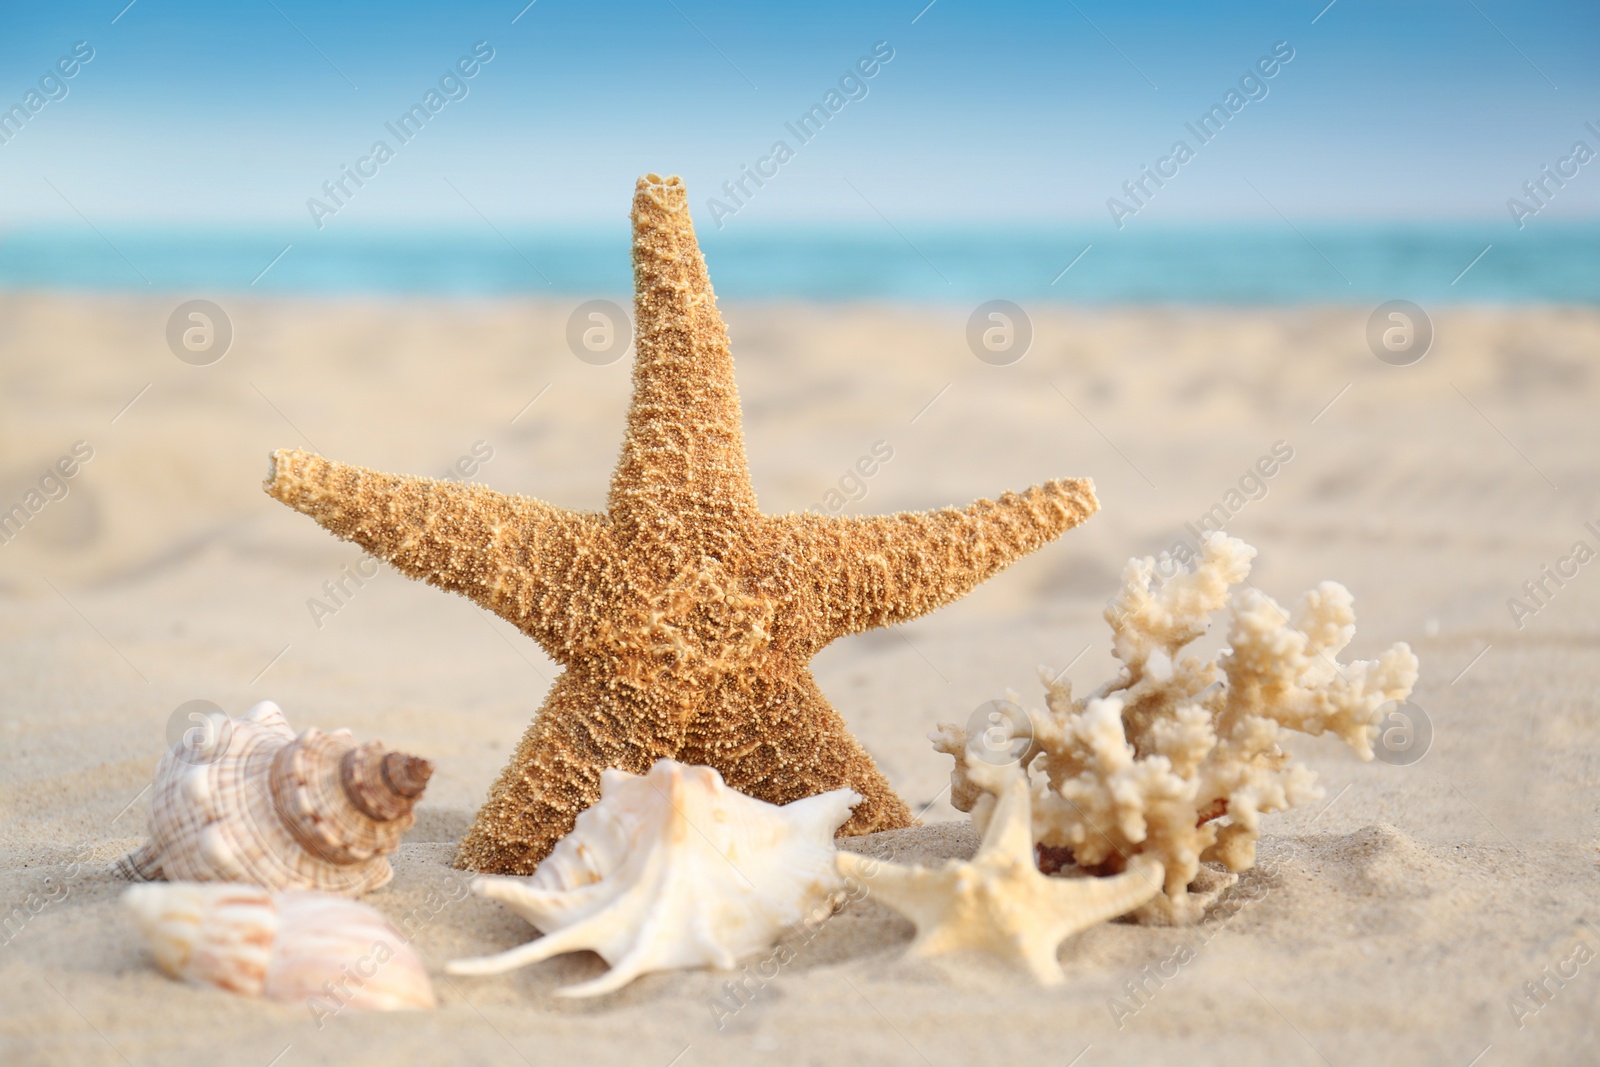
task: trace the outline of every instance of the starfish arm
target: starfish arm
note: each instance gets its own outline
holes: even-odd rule
[[[723,684],[709,699],[691,724],[678,760],[715,767],[730,787],[757,799],[781,805],[841,787],[855,790],[862,798],[837,834],[851,836],[914,825],[911,812],[817,686],[807,670],[792,681],[757,676],[744,684]]]
[[[796,517],[793,556],[814,566],[813,602],[822,604],[827,639],[911,620],[958,599],[1007,566],[1056,539],[1099,509],[1092,482],[1086,478],[1048,481],[1019,493],[1005,492],[998,501],[981,499],[966,508],[865,517],[835,518],[810,515]]]
[[[1052,899],[1057,916],[1054,934],[1056,944],[1075,933],[1126,914],[1153,899],[1163,886],[1164,866],[1160,861],[1146,856],[1135,856],[1124,873],[1108,877],[1068,878],[1041,876],[1045,890]]]
[[[277,450],[264,489],[275,499],[309,516],[338,537],[353,542],[408,576],[462,595],[516,625],[561,661],[565,631],[548,603],[576,558],[603,536],[603,518],[562,509],[530,498],[500,494],[481,486],[385,474],[297,450]]]
[[[1055,986],[1064,983],[1066,977],[1059,960],[1060,939],[1052,940],[1046,938],[1035,940],[1026,940],[1015,946],[1011,962],[1027,973],[1041,986]]]
[[[973,862],[1019,860],[1033,865],[1035,854],[1032,833],[1030,785],[1028,779],[1018,772],[1006,783],[990,816],[988,826]]]
[[[600,682],[570,669],[559,677],[459,846],[453,863],[457,868],[509,875],[530,875],[556,844],[573,829],[577,816],[599,799],[601,773],[609,767],[644,775],[657,758],[674,756],[677,744],[671,709],[651,703],[645,695],[614,681]]]
[[[952,871],[918,865],[903,865],[858,854],[842,851],[836,854],[836,868],[843,878],[853,878],[866,887],[868,899],[874,899],[910,920],[916,929],[915,943],[922,946],[941,937],[955,889]]]
[[[726,528],[731,517],[757,514],[743,442],[740,407],[728,339],[690,218],[686,190],[680,178],[649,175],[638,181],[633,206],[636,342],[632,399],[623,446],[611,485],[607,511],[616,519],[669,539],[682,535],[669,527],[686,519],[717,520]]]

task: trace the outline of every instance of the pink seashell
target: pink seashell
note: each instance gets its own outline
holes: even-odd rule
[[[345,1009],[382,1011],[433,1008],[437,1003],[425,968],[401,935],[372,907],[325,893],[298,891],[275,893],[247,884],[179,882],[132,887],[123,895],[161,970],[173,978],[241,994],[288,1002],[303,1001],[319,1019]]]

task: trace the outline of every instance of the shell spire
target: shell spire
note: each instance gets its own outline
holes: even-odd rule
[[[415,821],[414,808],[433,770],[428,760],[386,749],[376,740],[357,746],[347,730],[326,733],[313,727],[295,736],[276,704],[263,701],[230,727],[224,745],[202,757],[177,745],[165,754],[155,774],[149,842],[114,865],[119,874],[134,881],[171,880],[242,882],[277,889],[313,889],[355,897],[387,883],[393,874],[386,858]]]
[[[431,762],[408,754],[386,750],[379,741],[370,741],[348,751],[340,761],[340,785],[354,805],[374,820],[391,821],[408,813],[425,788],[433,770]]]

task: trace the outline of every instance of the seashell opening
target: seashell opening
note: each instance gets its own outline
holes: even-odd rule
[[[112,871],[118,877],[131,882],[148,882],[162,880],[161,850],[152,841],[122,857],[112,864]]]

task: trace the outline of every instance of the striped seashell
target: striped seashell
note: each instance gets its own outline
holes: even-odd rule
[[[433,1008],[437,1004],[426,970],[404,939],[378,912],[366,905],[324,893],[297,891],[274,893],[257,886],[232,883],[178,883],[132,886],[123,897],[159,968],[170,977],[247,996],[305,1003],[319,1020],[344,1009],[384,1011]]]
[[[242,882],[277,889],[310,889],[356,897],[388,882],[393,875],[387,858],[416,819],[412,810],[433,771],[427,760],[386,750],[376,741],[357,746],[347,729],[326,733],[311,727],[296,737],[277,705],[267,700],[228,726],[216,753],[199,757],[176,745],[163,758],[155,774],[148,843],[117,862],[115,871],[131,881],[172,880]]]

